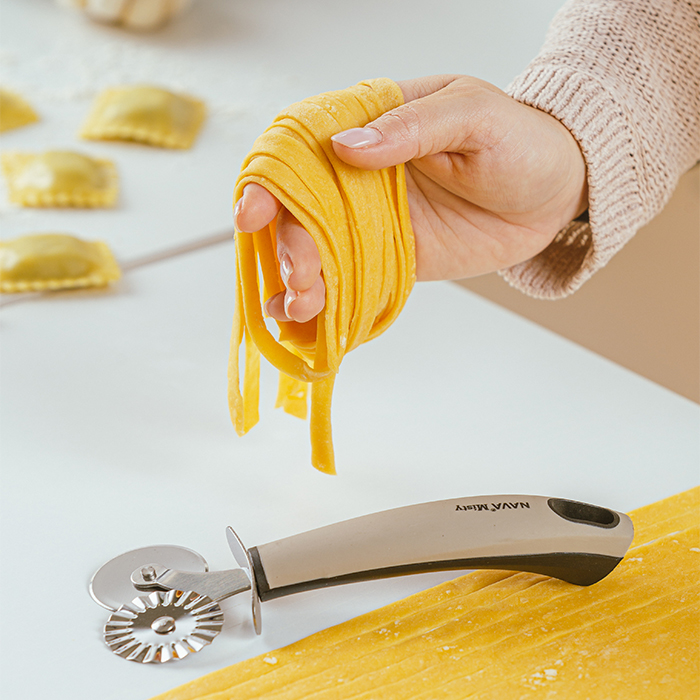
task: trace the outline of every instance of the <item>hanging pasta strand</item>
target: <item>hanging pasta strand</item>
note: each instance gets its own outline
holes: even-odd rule
[[[247,330],[245,332],[245,367],[243,397],[243,409],[244,413],[243,432],[247,432],[259,422],[259,388],[260,366],[260,353]]]
[[[336,474],[331,427],[331,404],[335,375],[334,373],[324,379],[312,384],[312,394],[310,420],[311,452],[312,465],[320,471],[330,474]]]
[[[308,384],[290,377],[280,371],[279,376],[278,390],[275,408],[281,408],[287,413],[303,420],[307,419],[308,409]]]
[[[240,274],[236,274],[236,291],[234,303],[234,313],[228,365],[228,403],[232,422],[238,435],[242,436],[250,429],[245,427],[243,399],[240,387],[240,347],[245,336],[245,321],[242,303],[242,290]]]
[[[278,199],[311,235],[319,251],[326,290],[325,307],[315,320],[302,324],[293,322],[277,323],[279,331],[277,339],[266,326],[262,308],[265,298],[284,290],[276,254],[274,222],[258,233],[236,233],[237,278],[235,311],[229,365],[229,405],[235,429],[242,435],[257,422],[260,353],[281,372],[276,405],[298,418],[307,416],[307,387],[310,383],[310,424],[312,464],[325,473],[336,473],[331,428],[331,403],[335,378],[345,353],[385,331],[401,312],[415,281],[415,254],[403,165],[376,171],[361,170],[346,164],[335,155],[330,137],[343,130],[364,125],[404,102],[400,88],[389,79],[377,79],[340,91],[315,96],[286,108],[255,142],[236,183],[234,199],[238,202],[247,183],[258,183]],[[245,340],[246,353],[241,393],[240,346]]]

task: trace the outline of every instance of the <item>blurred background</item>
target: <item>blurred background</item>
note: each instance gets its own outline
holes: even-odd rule
[[[511,288],[496,274],[458,282],[463,286],[542,325],[696,402],[700,402],[700,166],[696,166],[682,177],[673,196],[662,212],[652,221],[641,229],[623,251],[573,295],[558,301],[534,300]]]
[[[161,692],[224,665],[259,654],[452,577],[447,571],[303,593],[266,603],[264,635],[255,638],[243,599],[220,643],[182,664],[149,669],[114,658],[100,639],[105,613],[87,595],[87,583],[96,568],[118,553],[158,542],[184,545],[203,553],[214,570],[232,566],[222,529],[230,523],[249,546],[361,514],[416,502],[479,493],[548,493],[628,510],[697,484],[697,406],[679,395],[698,401],[698,168],[684,177],[668,207],[573,297],[557,302],[535,301],[511,290],[495,275],[456,284],[420,284],[391,331],[347,356],[336,390],[333,421],[339,475],[331,479],[309,466],[308,426],[273,409],[277,376],[266,362],[262,369],[261,423],[242,440],[235,437],[226,406],[226,371],[233,302],[232,193],[240,162],[280,109],[302,98],[378,76],[402,79],[437,73],[470,73],[504,88],[535,56],[561,0],[355,0],[352,4],[313,0],[102,0],[0,0],[0,83],[30,101],[41,120],[0,135],[2,151],[71,150],[115,162],[121,180],[118,202],[110,209],[22,208],[8,202],[4,179],[0,179],[0,234],[4,240],[33,232],[57,231],[107,241],[122,264],[188,245],[191,251],[161,263],[135,268],[110,288],[65,292],[7,306],[0,314],[0,562],[23,575],[1,579],[0,677],[8,697],[118,700]],[[180,151],[129,143],[83,140],[77,135],[96,97],[105,88],[141,82],[192,95],[206,102],[209,115],[192,149]],[[215,233],[227,243],[205,247]]]
[[[538,51],[548,22],[561,4],[560,0],[480,3],[465,14],[464,2],[425,4],[424,13],[439,12],[445,23],[440,36],[426,35],[424,41],[405,43],[406,24],[420,19],[405,15],[403,2],[358,0],[351,5],[295,0],[292,17],[287,0],[197,0],[1,0],[0,5],[0,67],[2,83],[31,99],[44,119],[29,129],[3,134],[3,148],[73,147],[76,130],[91,100],[104,87],[126,83],[151,83],[194,94],[206,101],[211,114],[201,141],[214,142],[230,178],[212,177],[212,151],[205,146],[207,156],[149,153],[147,166],[136,148],[121,165],[124,176],[120,208],[106,212],[65,212],[61,224],[89,234],[96,225],[109,236],[121,259],[147,254],[168,242],[175,244],[230,227],[230,199],[237,168],[255,138],[282,107],[305,96],[349,85],[367,77],[384,76],[401,79],[443,72],[472,74],[504,88]],[[601,272],[572,297],[555,302],[530,299],[508,287],[496,274],[461,282],[463,286],[542,325],[698,403],[700,397],[700,165],[684,176],[670,204]],[[9,207],[2,195],[0,222],[3,238],[54,225],[50,213]],[[181,163],[180,192],[171,188],[165,207],[157,183],[169,182],[172,162]],[[151,188],[129,176],[129,168],[141,172],[145,166],[151,170]],[[125,228],[125,211],[131,206],[142,209],[136,232],[132,218]],[[501,42],[492,40],[494,30],[508,37],[512,51],[503,52]],[[113,146],[90,144],[90,152],[110,155]]]

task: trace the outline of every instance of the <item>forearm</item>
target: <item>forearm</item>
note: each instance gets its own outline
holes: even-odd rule
[[[555,17],[541,52],[507,90],[515,99],[554,115],[568,128],[580,145],[587,167],[590,224],[575,222],[563,230],[546,250],[528,261],[501,272],[508,282],[533,296],[556,298],[573,292],[601,267],[646,223],[660,211],[672,193],[680,176],[700,158],[700,3],[683,0],[570,0]]]

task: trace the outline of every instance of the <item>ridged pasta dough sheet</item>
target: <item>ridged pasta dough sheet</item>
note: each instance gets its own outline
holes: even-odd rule
[[[313,635],[291,645],[220,670],[158,696],[152,700],[378,700],[536,699],[561,700],[661,700],[698,698],[700,687],[700,544],[699,539],[700,487],[631,512],[636,537],[623,562],[606,578],[590,587],[580,587],[538,575],[497,571],[474,572]]]
[[[344,90],[322,94],[294,104],[277,116],[272,125],[258,138],[243,164],[235,190],[235,202],[241,198],[244,186],[257,182],[278,198],[312,236],[319,250],[326,291],[325,308],[317,318],[307,323],[278,323],[278,338],[267,329],[262,308],[263,300],[284,289],[276,253],[275,222],[255,234],[236,232],[237,290],[229,369],[229,400],[232,419],[239,434],[245,434],[258,420],[259,353],[282,372],[277,404],[293,415],[306,417],[307,384],[311,386],[310,428],[313,466],[330,474],[335,472],[330,422],[330,410],[334,379],[345,353],[385,331],[401,312],[415,281],[415,256],[403,165],[376,171],[359,170],[342,162],[334,153],[330,137],[345,129],[362,126],[404,102],[400,88],[389,79],[375,79]],[[245,370],[241,378],[238,349],[245,343]]]

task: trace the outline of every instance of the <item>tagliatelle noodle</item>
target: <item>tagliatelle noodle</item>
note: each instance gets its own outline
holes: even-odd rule
[[[229,402],[233,423],[241,436],[257,421],[257,393],[250,384],[259,382],[255,361],[257,350],[285,376],[281,377],[277,405],[300,417],[306,414],[306,383],[311,383],[310,427],[313,465],[323,472],[335,472],[330,419],[333,384],[344,354],[388,329],[402,309],[415,281],[415,253],[403,165],[376,171],[361,170],[345,164],[334,153],[330,136],[346,129],[363,126],[404,102],[400,88],[390,79],[375,79],[344,90],[321,94],[290,106],[278,116],[270,127],[256,140],[242,167],[233,198],[238,202],[247,183],[258,183],[275,196],[312,236],[319,250],[326,291],[325,308],[314,321],[304,324],[278,323],[278,339],[267,329],[261,303],[284,288],[276,256],[275,222],[259,232],[236,234],[237,290],[229,367]],[[239,348],[246,342],[246,370],[240,391]]]

